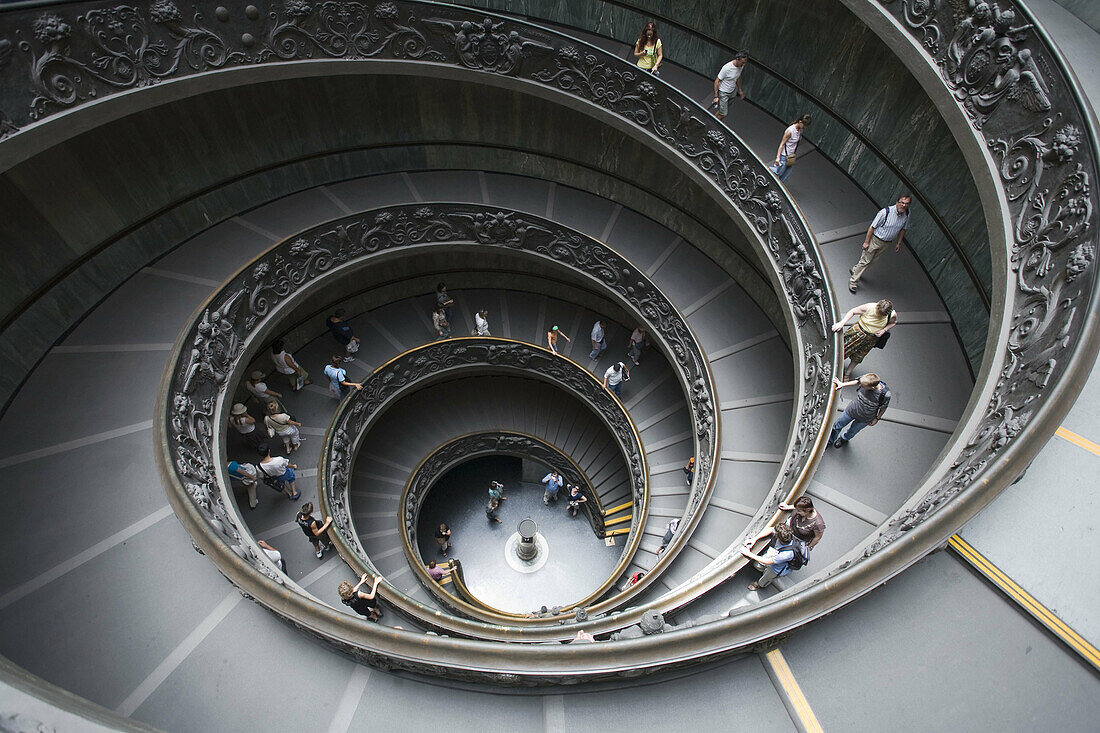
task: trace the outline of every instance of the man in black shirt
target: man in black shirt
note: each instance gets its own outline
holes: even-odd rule
[[[829,442],[836,448],[842,448],[861,430],[869,425],[875,425],[881,418],[888,406],[891,398],[891,393],[886,383],[873,373],[868,373],[854,380],[843,382],[833,378],[834,389],[838,391],[847,386],[860,385],[856,395],[833,425]]]

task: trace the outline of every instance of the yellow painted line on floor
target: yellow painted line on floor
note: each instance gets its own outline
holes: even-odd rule
[[[1100,671],[1100,650],[1093,646],[1070,627],[958,535],[954,535],[949,540],[948,545],[987,578],[1093,666]]]
[[[1060,426],[1056,431],[1056,435],[1100,457],[1100,445],[1097,444]]]
[[[808,733],[823,733],[823,729],[808,703],[789,666],[779,649],[774,649],[764,654],[764,661],[771,669],[775,679],[782,688],[783,693],[790,704],[789,708],[796,717],[795,722],[799,729]]]

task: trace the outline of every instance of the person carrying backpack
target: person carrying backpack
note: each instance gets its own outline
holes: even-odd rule
[[[800,569],[808,560],[809,552],[804,542],[795,537],[790,526],[786,524],[779,524],[774,529],[774,538],[764,555],[757,555],[752,552],[750,544],[741,549],[741,554],[754,562],[754,566],[763,572],[760,579],[747,587],[751,591],[757,591],[770,585],[776,578],[785,576],[796,569]]]

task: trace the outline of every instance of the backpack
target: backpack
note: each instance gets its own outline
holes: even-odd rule
[[[776,547],[777,551],[793,550],[794,554],[794,558],[787,563],[790,570],[798,570],[807,565],[810,560],[810,552],[807,543],[795,536],[790,545],[780,548]]]

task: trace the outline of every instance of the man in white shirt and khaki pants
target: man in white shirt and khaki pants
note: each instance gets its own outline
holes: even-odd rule
[[[908,194],[902,194],[897,200],[896,204],[880,210],[869,227],[863,243],[861,257],[850,271],[849,291],[856,292],[860,279],[865,271],[892,242],[895,252],[899,251],[907,228],[911,198]]]

